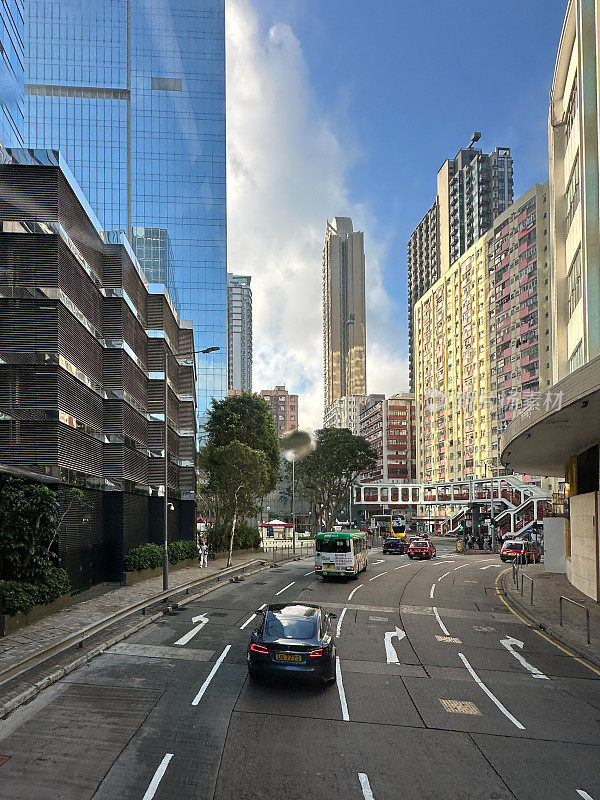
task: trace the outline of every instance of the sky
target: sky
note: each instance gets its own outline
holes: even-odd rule
[[[390,395],[408,388],[406,241],[435,198],[436,175],[440,165],[468,143],[474,130],[483,132],[479,145],[488,153],[497,146],[512,148],[516,198],[547,176],[547,127],[548,97],[567,0],[470,0],[431,0],[419,3],[395,0],[226,0],[228,168],[228,271],[252,276],[254,335],[253,391],[285,384],[289,391],[299,394],[300,426],[316,429],[322,424],[323,398],[322,306],[321,267],[326,221],[334,216],[352,216],[355,229],[365,232],[367,317],[367,391]]]

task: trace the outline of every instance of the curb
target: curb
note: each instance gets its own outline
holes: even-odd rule
[[[127,638],[168,613],[185,606],[225,584],[223,583],[205,587],[196,593],[184,596],[181,600],[166,606],[159,611],[149,615],[145,615],[139,622],[105,641],[97,645],[88,652],[71,662],[46,676],[22,692],[0,707],[0,721],[21,705],[31,700],[41,691],[90,661],[111,647]],[[270,563],[265,563],[245,572],[245,577],[270,568]],[[297,555],[292,558],[277,563],[287,563],[302,559]]]
[[[518,599],[508,592],[505,583],[505,577],[500,578],[500,582],[504,596],[509,599],[523,617],[535,628],[540,630],[553,638],[564,647],[569,648],[576,655],[583,660],[588,662],[593,666],[600,670],[600,657],[584,649],[565,637],[563,632],[559,626],[558,630],[553,623],[542,622],[533,615],[530,607],[521,602],[520,597]]]

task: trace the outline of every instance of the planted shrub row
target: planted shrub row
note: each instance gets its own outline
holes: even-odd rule
[[[137,571],[155,568],[162,566],[163,562],[163,547],[157,544],[151,543],[145,543],[127,552],[124,557],[125,567],[126,571]],[[198,552],[195,541],[185,540],[172,542],[168,546],[168,558],[170,564],[175,564],[186,559],[198,557]]]

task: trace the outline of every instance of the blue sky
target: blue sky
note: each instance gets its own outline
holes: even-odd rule
[[[228,178],[230,263],[244,261],[255,288],[255,383],[283,382],[310,397],[312,421],[323,396],[316,376],[321,374],[320,335],[317,312],[305,314],[306,326],[298,328],[295,310],[320,305],[320,258],[326,217],[349,214],[365,233],[367,281],[375,287],[368,298],[369,392],[406,390],[406,242],[434,198],[436,174],[443,161],[468,144],[472,131],[482,131],[481,146],[488,152],[497,146],[510,146],[514,157],[515,197],[547,178],[547,125],[548,97],[567,0],[508,0],[504,2],[444,0],[417,3],[398,0],[229,0],[228,75],[230,154]],[[395,354],[402,360],[383,374]],[[276,288],[281,302],[274,304],[272,293]],[[312,210],[302,195],[314,197]],[[278,221],[264,227],[263,217]]]
[[[483,131],[481,146],[489,151],[496,146],[511,146],[515,170],[515,197],[547,177],[547,123],[548,95],[566,4],[565,0],[511,0],[503,2],[448,0],[416,3],[405,0],[373,0],[369,3],[345,0],[300,0],[293,2],[258,3],[265,25],[287,21],[300,41],[306,60],[311,84],[341,142],[356,150],[356,162],[346,177],[352,199],[369,205],[381,229],[375,233],[389,245],[384,267],[387,290],[406,307],[406,240],[434,198],[436,172],[442,162],[468,143],[472,130]]]

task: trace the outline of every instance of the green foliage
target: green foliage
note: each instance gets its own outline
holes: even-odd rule
[[[208,436],[206,446],[210,449],[225,447],[234,442],[239,442],[254,450],[262,451],[265,455],[267,468],[266,493],[275,488],[279,466],[279,445],[271,412],[268,403],[258,395],[245,392],[240,395],[228,397],[221,400],[213,400],[206,428]]]
[[[245,524],[241,523],[236,526],[234,541],[234,549],[256,549],[260,547],[261,539],[258,529]],[[207,533],[207,542],[214,552],[222,552],[228,549],[231,530],[231,525],[222,523],[212,527]]]
[[[14,615],[18,613],[27,614],[35,605],[49,604],[61,596],[70,593],[70,583],[66,572],[60,568],[50,567],[44,583],[37,585],[22,581],[16,581],[0,580],[0,608],[4,614]]]
[[[369,468],[375,463],[376,455],[371,446],[364,437],[353,435],[349,429],[325,428],[317,432],[317,447],[296,465],[296,474],[304,494],[321,508],[323,522],[326,530],[331,528],[339,511],[347,503],[352,485],[360,473]]]
[[[124,558],[125,568],[126,571],[136,571],[161,567],[163,564],[163,546],[153,543],[144,543],[126,553]],[[175,564],[180,562],[189,558],[198,558],[198,552],[195,541],[183,540],[168,543],[168,559],[170,564]]]

